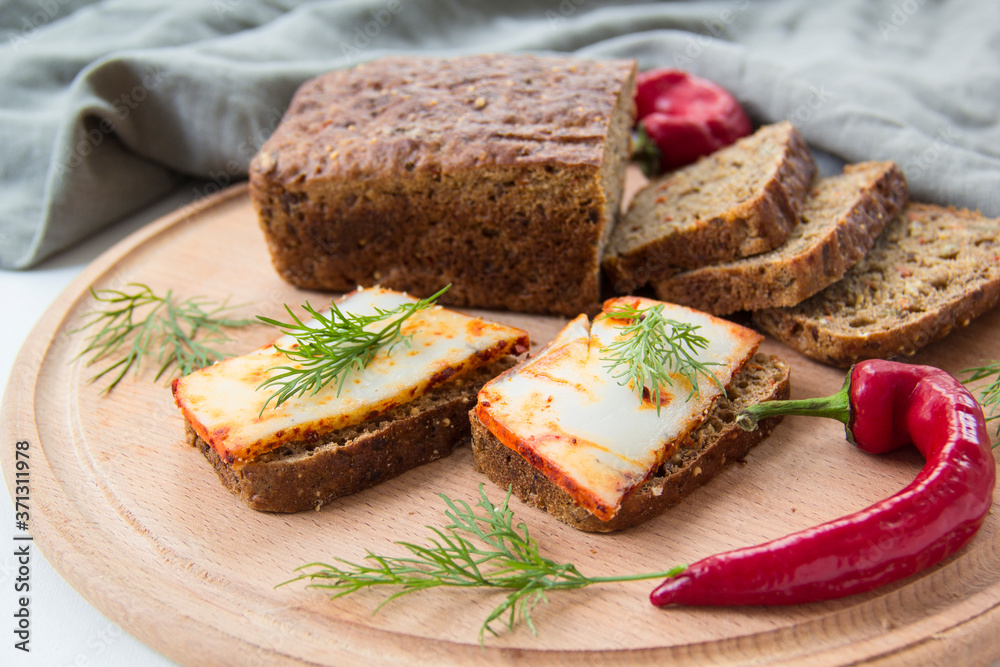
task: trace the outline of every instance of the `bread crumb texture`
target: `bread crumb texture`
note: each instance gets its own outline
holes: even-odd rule
[[[796,305],[836,281],[870,249],[889,221],[897,215],[908,200],[908,186],[902,172],[894,162],[868,162],[848,165],[842,174],[818,179],[802,204],[798,224],[793,228],[785,242],[773,250],[737,260],[684,271],[664,279],[654,278],[652,283],[658,299],[678,303],[719,315],[726,315],[737,311]]]
[[[863,359],[906,356],[951,332],[957,326],[964,326],[1000,302],[1000,222],[972,211],[911,202],[890,224],[865,257],[846,272],[844,278],[792,308],[767,309],[754,313],[754,321],[767,332],[816,360],[843,368]]]
[[[627,292],[647,284],[651,279],[664,279],[680,270],[734,260],[770,250],[784,243],[798,222],[800,208],[816,174],[815,161],[800,133],[787,121],[761,127],[753,134],[694,163],[655,179],[637,193],[621,223],[614,230],[603,264],[616,291]]]

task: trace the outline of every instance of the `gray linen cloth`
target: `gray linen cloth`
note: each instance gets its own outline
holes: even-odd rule
[[[603,3],[596,0],[541,0],[498,2],[443,0],[357,0],[300,2],[285,0],[19,0],[0,4],[0,268],[26,268],[171,191],[191,176],[203,179],[205,195],[243,178],[250,158],[278,123],[297,85],[313,75],[386,55],[403,53],[568,52],[590,57],[633,57],[642,68],[673,66],[716,80],[735,94],[757,124],[787,118],[797,125],[814,148],[846,161],[896,160],[905,170],[915,199],[980,209],[989,216],[1000,216],[1000,4],[994,0],[851,0],[821,3],[810,0]]]

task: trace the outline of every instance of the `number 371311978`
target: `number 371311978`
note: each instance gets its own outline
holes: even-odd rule
[[[27,522],[29,518],[29,505],[30,489],[29,484],[30,470],[29,455],[30,443],[26,441],[17,441],[15,452],[15,520],[19,522]]]

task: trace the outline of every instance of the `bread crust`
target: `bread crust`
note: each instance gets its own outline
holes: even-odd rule
[[[635,61],[493,55],[449,59],[413,58],[385,59],[330,73],[306,83],[298,90],[281,124],[250,164],[250,194],[276,270],[285,280],[304,289],[345,290],[372,283],[426,297],[450,283],[441,304],[572,316],[597,309],[600,299],[600,256],[619,211],[634,111]]]
[[[784,121],[760,129],[755,133],[688,166],[654,180],[637,193],[627,213],[613,231],[603,265],[616,292],[630,292],[648,283],[652,278],[665,279],[681,270],[730,261],[770,250],[784,242],[798,221],[799,211],[816,174],[816,163],[802,136],[794,126]],[[678,207],[690,193],[700,194],[702,186],[717,180],[716,174],[745,174],[754,184],[732,183],[734,190],[721,193],[722,199],[706,203],[707,211],[681,214]]]
[[[316,444],[294,443],[252,461],[235,471],[185,422],[187,443],[199,449],[214,468],[222,484],[248,506],[259,511],[291,513],[320,507],[340,497],[361,491],[425,463],[447,456],[457,447],[469,443],[470,428],[466,414],[475,403],[475,396],[485,382],[516,363],[515,358],[508,356],[486,367],[452,380],[418,400],[356,427],[332,433]]]
[[[661,514],[719,473],[728,462],[743,459],[750,449],[769,435],[781,420],[779,417],[762,420],[755,431],[747,432],[735,426],[735,417],[739,410],[751,403],[788,397],[790,389],[789,365],[777,357],[756,353],[732,380],[726,394],[720,397],[713,406],[705,422],[682,442],[673,458],[665,463],[657,472],[624,500],[616,516],[608,521],[602,521],[573,502],[572,498],[513,450],[507,447],[488,430],[476,416],[474,411],[468,412],[472,430],[472,445],[476,469],[502,488],[510,488],[514,496],[529,505],[547,511],[560,521],[585,532],[611,532],[629,528]]]
[[[865,255],[890,220],[896,216],[908,201],[908,188],[904,174],[894,162],[848,164],[841,175],[820,180],[802,207],[803,220],[792,232],[785,243],[768,252],[734,261],[682,272],[665,279],[654,278],[651,282],[658,299],[685,305],[717,315],[726,315],[734,312],[796,305],[841,278],[848,269]],[[836,212],[832,216],[812,199],[820,196],[840,199],[851,204],[845,211],[835,203]],[[842,185],[864,179],[857,187]],[[816,226],[823,226],[821,235],[814,234]],[[830,215],[827,220],[816,216]]]
[[[865,359],[907,356],[950,333],[957,326],[963,326],[1000,303],[1000,222],[968,210],[912,202],[890,224],[868,254],[835,283],[794,307],[761,310],[752,313],[755,324],[787,345],[822,363],[844,368]]]

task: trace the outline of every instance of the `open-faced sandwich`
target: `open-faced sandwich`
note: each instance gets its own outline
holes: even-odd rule
[[[471,317],[381,287],[356,290],[333,303],[333,309],[299,325],[299,338],[288,335],[243,356],[231,358],[173,381],[174,400],[185,416],[189,443],[201,449],[225,486],[253,509],[286,512],[317,508],[335,498],[367,488],[421,464],[447,455],[470,437],[467,413],[484,383],[512,365],[528,347],[528,335],[519,329]],[[363,347],[357,361],[324,383],[308,385],[308,391],[288,392],[288,380],[309,372],[311,362],[294,354],[306,344],[328,349],[356,340],[377,338],[380,332],[389,332],[378,340],[386,344]]]
[[[755,352],[763,337],[752,330],[689,308],[638,297],[623,297],[607,301],[592,323],[583,314],[572,321],[538,354],[487,383],[479,393],[478,402],[470,416],[473,427],[473,450],[477,467],[501,487],[511,486],[515,495],[528,504],[547,510],[563,522],[583,530],[604,532],[629,527],[657,515],[719,472],[726,462],[739,459],[774,428],[776,421],[763,422],[757,431],[747,432],[735,427],[735,414],[746,405],[789,395],[789,367],[780,359]]]

